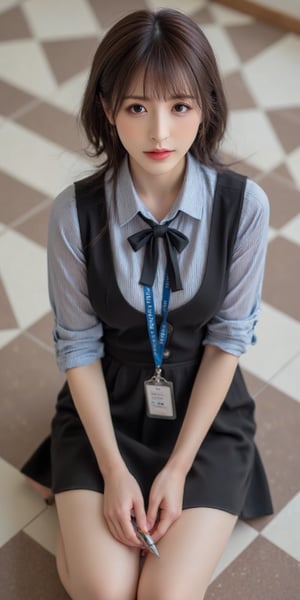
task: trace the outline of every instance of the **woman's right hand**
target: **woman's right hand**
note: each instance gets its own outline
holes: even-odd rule
[[[114,469],[105,477],[104,500],[104,515],[109,529],[114,538],[126,545],[134,547],[142,547],[141,543],[138,539],[134,531],[131,521],[131,517],[134,513],[138,526],[142,529],[147,530],[147,523],[143,497],[139,485],[124,464],[124,467]]]

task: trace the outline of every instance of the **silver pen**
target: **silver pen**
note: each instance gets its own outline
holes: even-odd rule
[[[137,536],[144,544],[148,550],[154,554],[155,556],[160,557],[159,551],[158,550],[152,538],[148,532],[143,530],[139,528],[134,517],[131,517],[131,521]]]

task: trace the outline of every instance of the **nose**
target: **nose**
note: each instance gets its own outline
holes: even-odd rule
[[[151,120],[150,129],[150,136],[151,140],[161,145],[165,141],[168,139],[170,134],[169,129],[168,119],[165,111],[161,110],[157,110],[153,115]]]

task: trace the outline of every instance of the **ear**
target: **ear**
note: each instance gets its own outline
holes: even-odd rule
[[[112,112],[108,105],[108,104],[103,97],[101,93],[100,92],[99,97],[100,101],[102,105],[102,107],[107,118],[111,125],[115,125],[114,120],[112,116]]]

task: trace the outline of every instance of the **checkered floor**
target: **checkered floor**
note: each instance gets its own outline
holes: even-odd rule
[[[253,522],[239,522],[207,592],[207,600],[296,600],[300,598],[300,403],[299,373],[300,369],[300,197],[300,39],[295,35],[276,29],[214,3],[197,0],[143,0],[0,0],[0,186],[1,192],[0,223],[0,285],[1,301],[0,324],[1,386],[0,409],[0,562],[1,566],[0,595],[5,600],[67,599],[56,575],[54,553],[56,521],[55,508],[46,506],[24,482],[18,468],[48,431],[57,391],[63,379],[56,369],[50,334],[51,325],[46,280],[46,227],[52,199],[66,184],[88,172],[89,164],[82,150],[83,142],[75,118],[91,58],[101,35],[114,20],[132,9],[170,5],[189,12],[203,28],[215,49],[224,79],[231,111],[228,133],[223,148],[225,155],[242,159],[236,169],[251,176],[264,187],[270,198],[271,224],[261,320],[257,330],[259,343],[241,360],[251,392],[256,396],[258,429],[257,441],[267,469],[275,507],[275,516]]]

